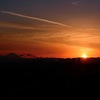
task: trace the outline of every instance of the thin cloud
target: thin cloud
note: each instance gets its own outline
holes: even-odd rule
[[[70,29],[71,26],[57,22],[46,19],[39,18],[37,17],[33,17],[21,14],[13,12],[5,11],[0,11],[2,13],[3,13],[11,15],[20,17],[34,20],[45,22],[53,24],[62,26],[67,27],[69,27]]]
[[[81,2],[79,1],[72,1],[71,4],[75,6],[76,6]]]

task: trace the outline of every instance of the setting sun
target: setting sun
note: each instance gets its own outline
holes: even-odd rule
[[[88,55],[84,54],[83,53],[82,58],[87,58],[87,56]]]

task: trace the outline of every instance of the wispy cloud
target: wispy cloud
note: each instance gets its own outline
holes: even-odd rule
[[[11,15],[20,17],[34,20],[45,22],[53,24],[62,26],[67,27],[71,27],[71,26],[57,22],[46,19],[39,18],[37,17],[33,17],[21,14],[13,12],[5,11],[0,11],[2,13],[8,14]]]
[[[46,24],[41,24],[43,25],[40,24],[36,25],[33,23],[34,24],[25,22],[24,23],[17,21],[18,22],[13,22],[9,21],[11,22],[7,21],[0,21],[0,27],[10,28],[23,29],[36,30],[34,29],[39,30],[58,30],[67,29],[67,30],[71,28],[62,27],[54,25]]]
[[[81,2],[79,1],[72,1],[71,4],[75,6],[76,6]]]

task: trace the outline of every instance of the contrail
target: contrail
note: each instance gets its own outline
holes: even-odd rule
[[[70,29],[71,26],[57,22],[49,20],[36,17],[33,17],[21,14],[13,12],[5,11],[0,11],[2,13],[8,14],[11,15],[20,17],[34,20],[45,22],[53,24],[62,26],[67,27],[69,27]]]

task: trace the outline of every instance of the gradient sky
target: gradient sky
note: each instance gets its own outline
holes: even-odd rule
[[[79,57],[83,54],[87,54],[90,57],[99,57],[100,55],[100,0],[0,0],[0,55],[2,54],[6,54],[12,52],[14,52],[18,54],[31,54],[40,57]]]

